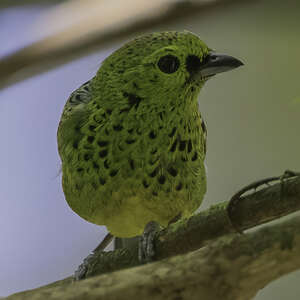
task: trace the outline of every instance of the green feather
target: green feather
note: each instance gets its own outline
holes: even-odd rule
[[[200,205],[206,190],[206,180],[204,164],[206,137],[206,129],[198,108],[197,97],[206,80],[193,80],[188,65],[187,57],[196,57],[202,62],[210,50],[196,35],[188,32],[165,32],[145,35],[126,44],[112,54],[105,60],[94,78],[72,93],[65,106],[58,131],[58,147],[62,162],[63,188],[67,202],[76,213],[88,221],[101,225],[105,225],[112,234],[119,237],[132,237],[142,233],[145,225],[150,221],[156,221],[166,227],[169,221],[181,213],[183,217],[189,217]],[[160,66],[177,70],[168,74],[161,70]],[[167,56],[165,60],[159,60]]]

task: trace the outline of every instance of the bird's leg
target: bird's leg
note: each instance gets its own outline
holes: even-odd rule
[[[242,233],[242,229],[241,231],[232,221],[232,220],[231,216],[233,211],[236,209],[236,205],[242,195],[251,190],[255,192],[257,188],[263,185],[269,185],[270,182],[277,181],[279,180],[281,184],[281,188],[280,199],[282,199],[284,190],[284,180],[288,179],[289,178],[300,176],[300,172],[295,172],[290,170],[286,170],[281,176],[277,176],[271,177],[256,181],[246,186],[234,194],[230,200],[228,205],[227,206],[227,212],[232,225],[239,233]]]
[[[99,243],[99,244],[93,251],[93,253],[100,251],[103,251],[112,241],[114,237],[112,234],[108,233],[107,233],[103,240]]]
[[[157,222],[153,221],[152,221],[147,224],[146,225],[142,236],[140,236],[138,253],[139,261],[144,263],[151,262],[153,259],[155,255],[154,239],[157,232],[160,228],[160,226]],[[181,213],[177,215],[174,218],[169,221],[168,226],[171,224],[176,222],[181,218],[182,214]]]
[[[91,254],[90,254],[84,259],[82,264],[78,267],[73,276],[75,281],[81,280],[85,278],[86,276],[86,274],[96,252],[102,251],[110,244],[114,237],[114,236],[109,233],[108,233],[95,249],[93,250]]]
[[[155,255],[154,239],[156,234],[160,227],[160,226],[157,222],[153,221],[152,221],[148,223],[147,223],[144,230],[143,234],[140,236],[138,254],[139,261],[144,263],[151,262],[153,259]]]

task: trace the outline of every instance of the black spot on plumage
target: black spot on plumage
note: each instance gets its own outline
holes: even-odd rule
[[[113,128],[115,131],[121,131],[123,128],[123,126],[119,124],[118,125],[114,125]]]
[[[99,152],[99,157],[103,158],[107,156],[108,152],[107,149],[105,149]]]
[[[207,133],[205,132],[207,131],[206,126],[203,120],[202,119],[201,126],[203,133]]]
[[[147,188],[149,187],[149,185],[146,180],[142,180],[144,181],[142,182],[144,187]]]
[[[168,173],[174,177],[176,177],[178,173],[178,172],[175,168],[171,166],[172,167],[170,167],[167,169]]]
[[[110,171],[109,175],[112,177],[113,177],[117,175],[118,171],[117,169],[112,169],[114,170]]]
[[[107,158],[104,162],[104,167],[107,169],[109,169],[109,164]]]
[[[120,113],[126,112],[130,111],[130,108],[129,107],[125,107],[127,108],[120,109]]]
[[[149,164],[151,165],[153,165],[158,161],[158,157],[153,157],[149,160]]]
[[[93,163],[93,168],[97,170],[99,169],[99,167],[98,163],[94,162]]]
[[[77,93],[75,96],[75,99],[78,101],[82,100],[81,99],[81,95]]]
[[[91,155],[87,153],[85,154],[84,155],[84,160],[87,161],[91,158]]]
[[[76,149],[78,149],[78,141],[75,141],[73,144],[73,148]]]
[[[177,140],[175,140],[172,145],[170,149],[171,152],[175,152],[177,144]]]
[[[157,167],[148,175],[151,177],[155,177],[158,173],[158,167]]]
[[[93,132],[94,132],[96,127],[93,125],[89,125],[89,130]]]
[[[92,143],[94,140],[95,139],[94,136],[88,136],[87,141],[90,143]]]
[[[152,154],[156,154],[157,153],[157,149],[153,149],[150,153]]]
[[[155,135],[154,131],[151,131],[149,134],[149,138],[154,139],[156,138],[156,133]]]
[[[142,98],[134,94],[129,93],[125,92],[123,92],[123,96],[127,98],[128,99],[128,103],[130,106],[131,107],[135,107],[137,109],[142,99]]]
[[[137,140],[133,139],[126,139],[126,143],[128,144],[132,144]]]
[[[197,160],[198,156],[197,152],[196,151],[191,159],[193,161]]]
[[[172,137],[175,135],[177,128],[175,127],[174,126],[170,134],[169,132],[169,135],[167,136]]]
[[[181,182],[174,188],[178,191],[180,191],[182,189],[182,185],[183,186]]]
[[[97,141],[97,143],[100,147],[104,147],[108,145],[108,141],[104,141],[101,140]]]
[[[179,151],[184,151],[186,146],[186,142],[187,141],[184,140],[180,141],[179,146]]]
[[[188,147],[187,148],[189,154],[192,150],[192,143],[190,138],[188,141]]]
[[[104,178],[100,177],[99,180],[100,184],[103,185],[107,182],[106,181]]]
[[[164,184],[166,180],[166,177],[163,175],[162,175],[158,177],[158,181],[160,184]]]
[[[132,159],[129,159],[129,164],[131,169],[134,170],[135,169],[134,162]]]

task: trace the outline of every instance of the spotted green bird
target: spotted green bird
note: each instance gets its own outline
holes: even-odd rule
[[[206,127],[198,107],[198,95],[207,80],[215,74],[235,68],[243,64],[238,60],[230,56],[216,54],[197,36],[189,32],[176,32],[172,31],[144,35],[127,43],[104,60],[95,77],[73,92],[65,105],[58,130],[58,148],[62,163],[62,181],[65,198],[72,210],[87,221],[100,225],[105,225],[110,233],[117,237],[132,237],[142,234],[146,224],[154,220],[164,227],[177,216],[188,217],[200,206],[206,191],[206,178],[204,162],[206,151]]]

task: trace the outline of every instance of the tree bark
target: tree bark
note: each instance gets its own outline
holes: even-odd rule
[[[183,254],[201,248],[217,238],[230,233],[235,233],[237,227],[241,230],[246,230],[279,218],[296,211],[300,210],[300,177],[295,177],[285,181],[283,185],[281,183],[275,184],[269,187],[240,198],[237,202],[231,216],[229,218],[227,210],[228,201],[217,204],[205,211],[199,213],[186,220],[180,220],[161,231],[157,233],[155,244],[156,260],[179,254]],[[93,276],[122,269],[139,265],[138,254],[138,243],[131,244],[131,247],[108,252],[96,252],[94,256],[90,260],[90,264],[85,277]]]

